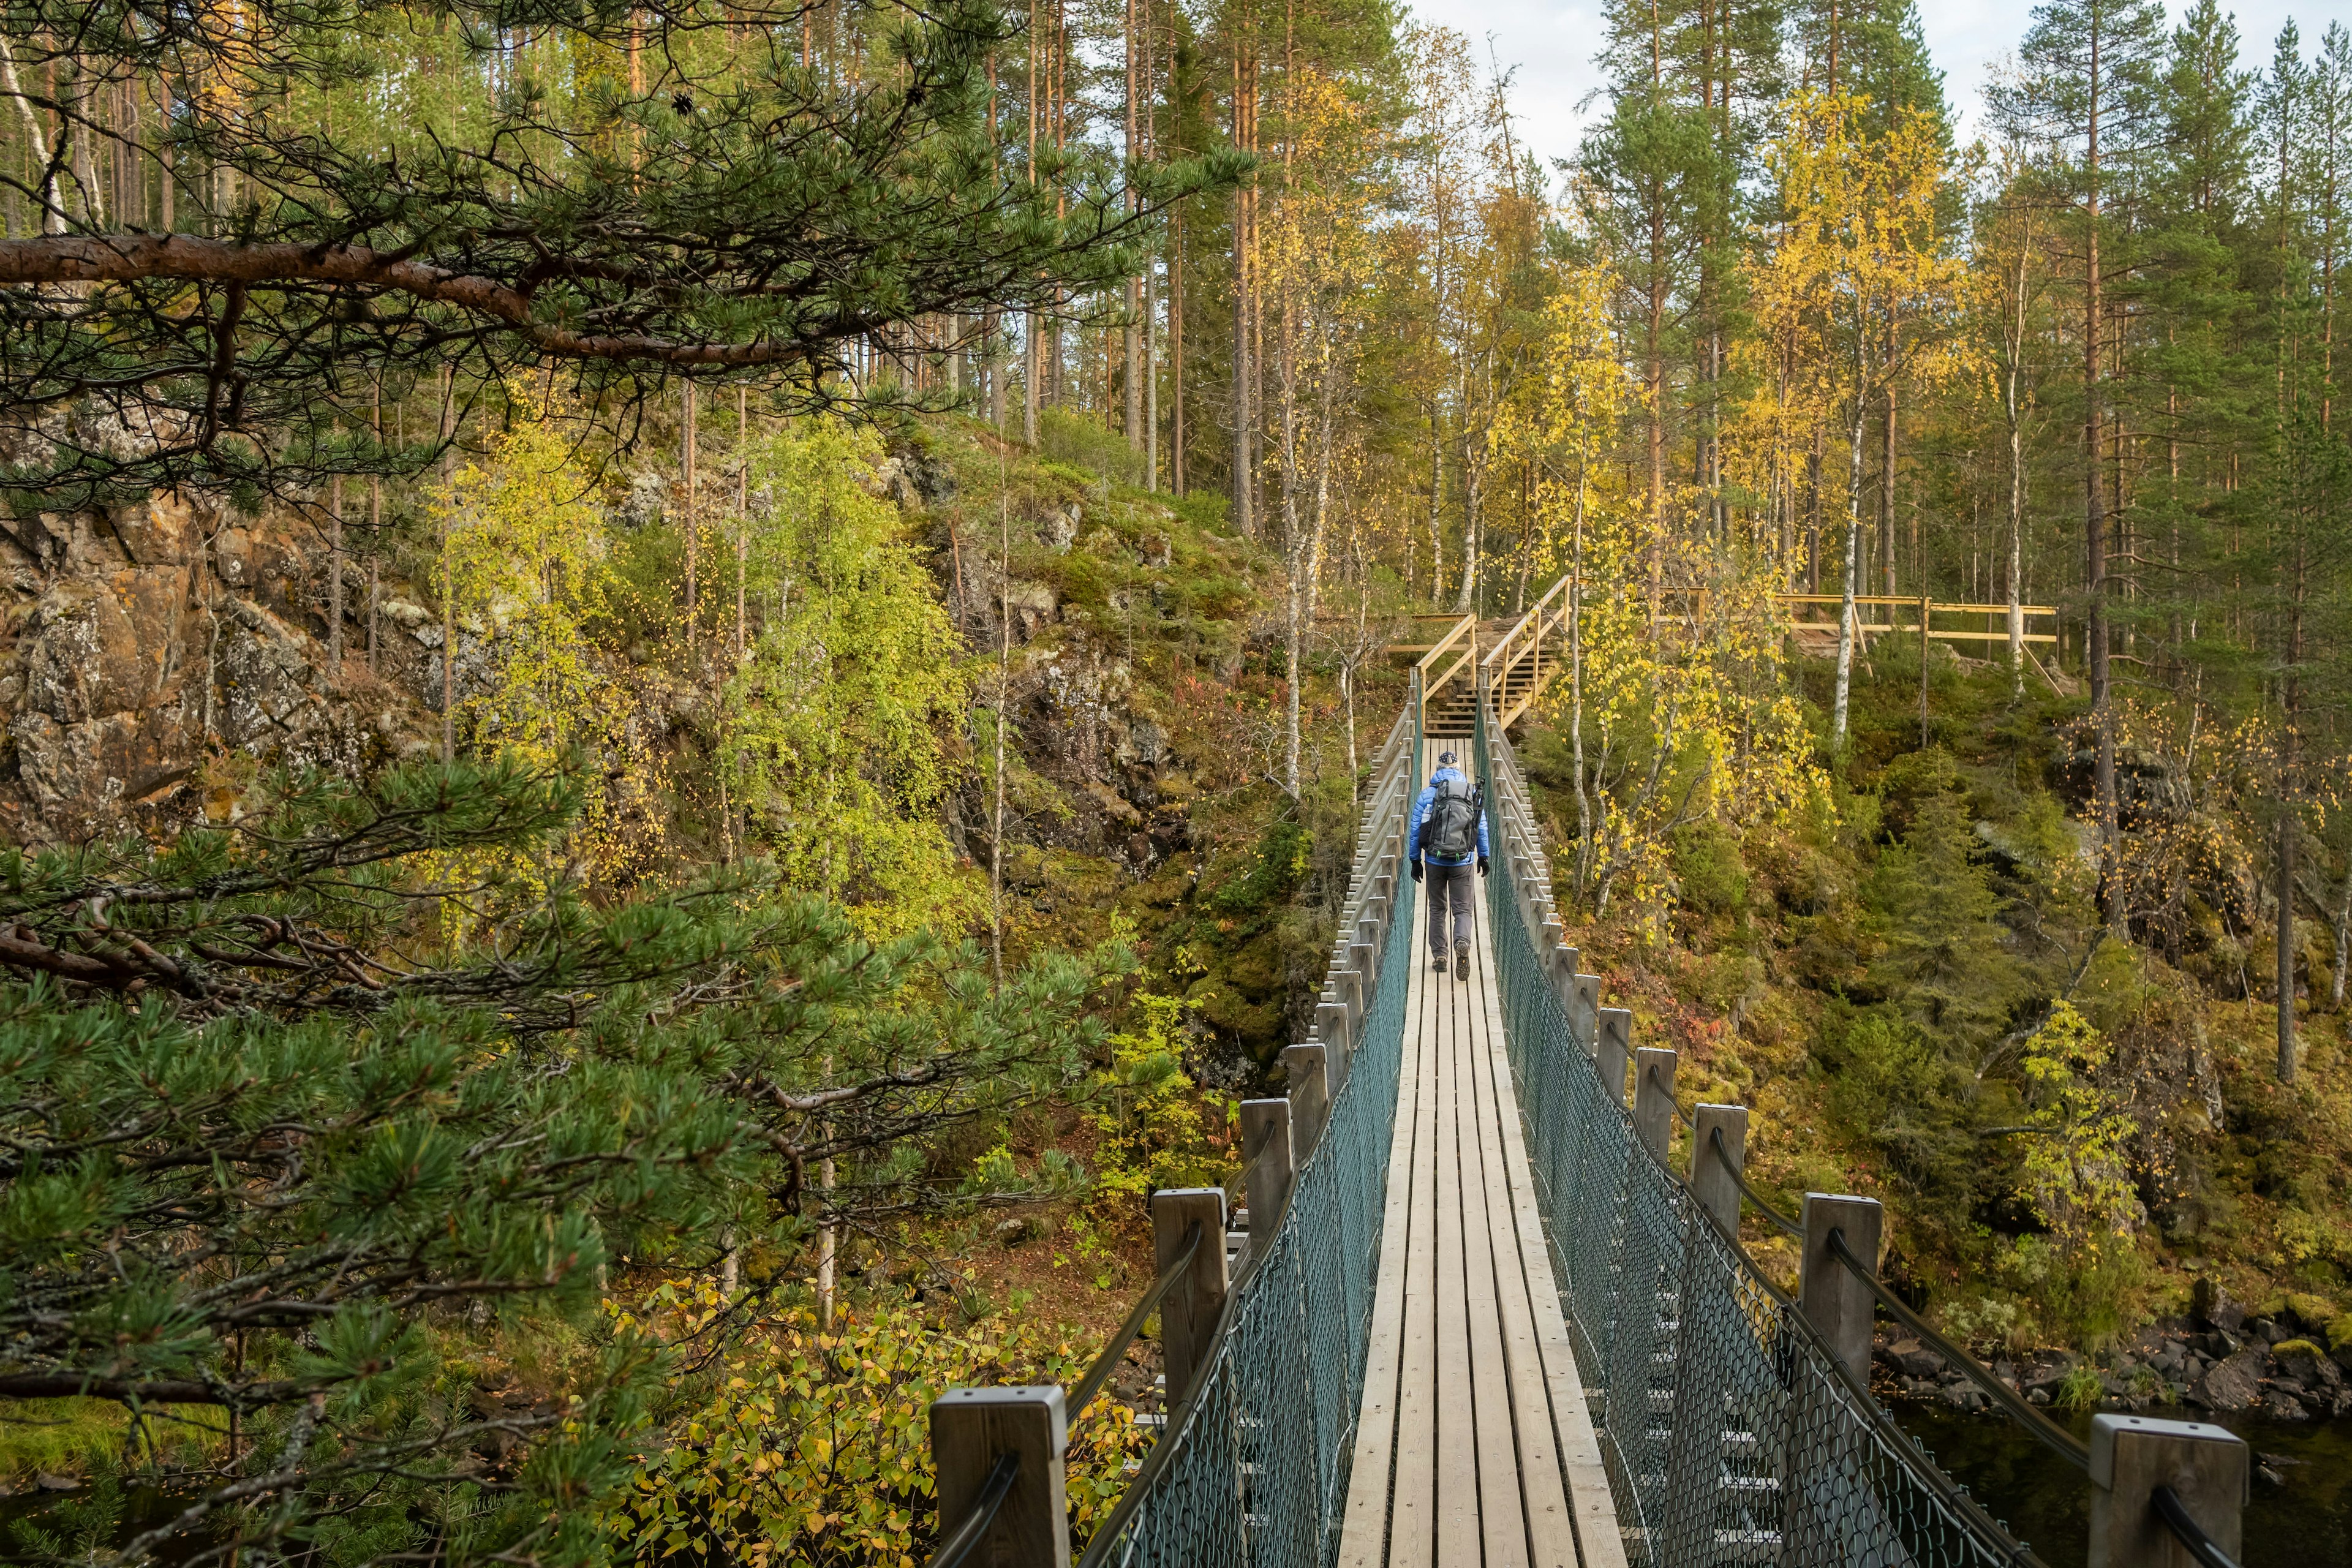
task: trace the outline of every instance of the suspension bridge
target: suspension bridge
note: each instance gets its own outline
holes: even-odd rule
[[[2234,1568],[2250,1464],[2243,1441],[2212,1425],[2100,1415],[2086,1447],[1932,1331],[1877,1279],[1880,1208],[1867,1196],[1809,1193],[1799,1217],[1777,1215],[1745,1183],[1746,1108],[1676,1104],[1673,1049],[1636,1045],[1633,1020],[1564,942],[1538,817],[1508,733],[1559,668],[1557,587],[1520,621],[1492,629],[1465,617],[1421,650],[1404,707],[1374,759],[1351,877],[1310,1039],[1284,1052],[1288,1093],[1243,1104],[1243,1188],[1161,1191],[1151,1200],[1159,1275],[1078,1385],[950,1390],[930,1410],[940,1537],[931,1567],[1111,1568],[1897,1568],[2041,1563],[1894,1423],[1868,1389],[1873,1323],[1883,1311],[1958,1359],[2000,1407],[2085,1473],[2092,1568]],[[1469,753],[1494,841],[1466,975],[1424,963],[1428,919],[1404,863],[1409,813],[1440,747]],[[1166,1372],[1165,1423],[1115,1510],[1084,1542],[1072,1542],[1064,1493],[1063,1447],[1127,1346],[1156,1316]],[[1738,1243],[1743,1202],[1799,1239],[1803,1261],[1795,1297],[1777,1287]]]

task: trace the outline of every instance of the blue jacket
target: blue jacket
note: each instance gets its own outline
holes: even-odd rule
[[[1433,773],[1431,783],[1421,791],[1416,800],[1409,826],[1408,860],[1423,858],[1420,847],[1421,835],[1436,798],[1436,785],[1444,781],[1465,782],[1465,775],[1457,768],[1445,765]],[[1482,807],[1477,823],[1477,858],[1486,858],[1490,854],[1486,820]],[[1446,859],[1432,855],[1425,858],[1428,864],[1453,866],[1469,864],[1471,858]]]

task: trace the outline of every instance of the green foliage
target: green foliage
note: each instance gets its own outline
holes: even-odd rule
[[[950,931],[969,929],[984,917],[981,885],[956,864],[937,814],[961,767],[947,747],[971,695],[957,637],[922,561],[901,539],[898,510],[865,488],[882,450],[874,435],[823,419],[789,427],[763,445],[751,459],[764,516],[751,528],[752,591],[774,603],[755,647],[727,686],[719,759],[733,795],[794,882],[850,904],[869,931],[900,933],[922,923]]]
[[[2097,1409],[2105,1397],[2105,1384],[2096,1370],[2087,1365],[2077,1365],[2070,1370],[2061,1381],[2053,1397],[2053,1406],[2072,1415],[2082,1415]]]
[[[1738,838],[1727,826],[1712,818],[1683,827],[1675,837],[1671,859],[1682,902],[1704,916],[1737,915],[1746,908],[1749,879]]]
[[[2138,1207],[2126,1160],[2126,1145],[2134,1130],[2129,1118],[2096,1079],[2113,1055],[2107,1041],[2063,999],[2026,1043],[2021,1061],[2035,1134],[2025,1144],[2024,1162],[2028,1194],[2038,1216],[2068,1248],[2095,1250],[2126,1235]]]
[[[1823,1014],[1817,1056],[1828,1072],[1828,1099],[1843,1127],[1885,1155],[1897,1177],[1948,1226],[1959,1224],[1972,1204],[1977,1175],[1977,1147],[1970,1127],[1975,1084],[1970,1075],[1943,1054],[1916,1023],[1886,1005],[1860,1008],[1834,1001]]]
[[[952,1201],[925,1165],[929,1142],[1068,1092],[1103,1044],[1083,1014],[1124,954],[1044,958],[998,986],[976,952],[917,939],[876,948],[823,902],[786,893],[768,866],[631,900],[593,900],[542,867],[572,824],[573,783],[504,763],[400,771],[368,791],[330,780],[278,780],[262,792],[274,805],[231,832],[6,860],[7,963],[31,977],[0,986],[0,1138],[9,1150],[0,1205],[0,1399],[82,1394],[123,1403],[142,1428],[173,1406],[225,1406],[240,1416],[242,1446],[218,1469],[142,1440],[136,1481],[186,1493],[196,1530],[235,1518],[247,1552],[268,1556],[313,1538],[356,1561],[425,1550],[452,1563],[596,1560],[595,1510],[637,1463],[671,1352],[596,1306],[608,1270],[619,1261],[708,1263],[725,1243],[789,1268],[811,1224]],[[499,1321],[563,1352],[539,1357],[543,1400],[522,1411],[476,1401],[467,1341]],[[488,865],[454,884],[436,878],[466,858]],[[169,1530],[130,1554],[135,1563],[165,1549]],[[462,925],[434,912],[462,900]]]
[[[1108,1064],[1097,1077],[1091,1120],[1100,1134],[1096,1189],[1117,1220],[1132,1219],[1150,1193],[1162,1188],[1222,1184],[1231,1173],[1230,1125],[1237,1110],[1229,1097],[1200,1093],[1184,1069],[1186,1016],[1202,1006],[1200,1002],[1140,991],[1130,1001],[1139,1027],[1110,1034]]]
[[[1049,406],[1039,412],[1038,439],[1040,450],[1048,460],[1121,486],[1140,487],[1148,481],[1143,470],[1144,453],[1129,446],[1127,436],[1110,429],[1097,419]]]
[[[430,502],[428,518],[444,533],[443,569],[460,626],[488,643],[493,674],[486,689],[463,692],[459,717],[468,741],[488,750],[510,749],[539,766],[549,765],[583,740],[602,736],[601,719],[611,708],[604,679],[591,663],[585,624],[602,609],[606,542],[602,513],[589,494],[591,479],[575,465],[573,445],[526,393],[518,398],[518,416],[481,461],[467,463]]]
[[[1315,844],[1315,835],[1292,815],[1282,815],[1268,825],[1244,870],[1219,884],[1206,900],[1213,908],[1225,914],[1241,915],[1263,910],[1298,886],[1308,869]]]
[[[1960,800],[1940,791],[1920,800],[1906,838],[1883,851],[1861,889],[1880,950],[1868,969],[1870,983],[1910,1017],[1971,1059],[1980,1059],[2025,992],[2025,979],[2011,954],[2010,932],[1999,917],[2002,909]]]
[[[931,1325],[909,1310],[887,1306],[868,1313],[840,1311],[829,1331],[808,1310],[764,1313],[736,1335],[723,1356],[681,1384],[667,1415],[677,1440],[641,1467],[610,1521],[624,1552],[640,1563],[749,1563],[760,1568],[859,1568],[921,1563],[936,1542],[928,1405],[950,1386],[1076,1380],[1086,1368],[1085,1350],[1029,1330],[954,1331]],[[1149,1446],[1128,1409],[1104,1394],[1084,1411],[1073,1411],[1066,1478],[1074,1546],[1082,1545],[1124,1489],[1129,1464]],[[728,1302],[705,1282],[672,1281],[659,1289],[639,1310],[673,1337],[688,1339],[720,1321]]]
[[[673,369],[757,379],[790,407],[908,402],[899,376],[844,377],[843,346],[931,321],[1052,310],[1135,275],[1151,220],[1181,196],[1239,180],[1254,161],[1234,149],[1126,171],[1083,139],[1018,155],[999,117],[994,62],[1022,29],[994,0],[867,10],[803,42],[796,7],[738,9],[726,34],[685,12],[473,3],[438,13],[373,0],[264,0],[234,41],[202,26],[85,30],[67,56],[58,21],[35,10],[0,19],[12,71],[70,68],[110,81],[163,68],[174,136],[124,139],[114,190],[184,182],[180,246],[114,246],[121,259],[64,315],[0,292],[0,331],[32,352],[0,374],[0,426],[11,432],[11,481],[24,492],[130,500],[159,486],[297,494],[334,471],[416,472],[437,443],[396,447],[368,437],[376,391],[396,396],[450,370],[454,392],[571,365],[587,392],[624,418]],[[27,194],[55,217],[42,236],[68,247],[161,218],[142,199],[129,212],[54,171]],[[110,447],[60,429],[35,436],[41,411],[102,382],[141,441]],[[233,312],[241,330],[194,350],[181,336],[188,297]],[[200,145],[211,174],[188,184],[184,149]]]

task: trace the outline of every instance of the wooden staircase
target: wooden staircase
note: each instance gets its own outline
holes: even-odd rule
[[[1528,612],[1517,619],[1484,620],[1467,615],[1452,626],[1419,661],[1425,734],[1433,739],[1467,739],[1473,734],[1478,690],[1487,690],[1496,721],[1507,728],[1528,710],[1548,682],[1564,668],[1568,578],[1555,583]]]

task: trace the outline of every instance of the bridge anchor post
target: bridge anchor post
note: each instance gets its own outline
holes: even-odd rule
[[[1255,1258],[1272,1246],[1294,1179],[1294,1133],[1290,1101],[1286,1098],[1243,1100],[1239,1108],[1244,1162],[1246,1173],[1251,1258]]]
[[[1878,1200],[1863,1196],[1808,1193],[1804,1198],[1799,1307],[1864,1388],[1868,1386],[1876,1298],[1866,1285],[1830,1249],[1832,1233],[1842,1232],[1846,1247],[1874,1274],[1878,1268],[1884,1214]]]
[[[2246,1441],[2219,1426],[2103,1413],[2093,1418],[2089,1469],[2093,1489],[2088,1561],[2091,1568],[2194,1568],[2198,1562],[2156,1510],[2152,1495],[2158,1487],[2168,1487],[2199,1528],[2235,1561],[2242,1552],[2242,1518],[2251,1470]]]
[[[1285,1047],[1280,1057],[1286,1075],[1291,1111],[1292,1145],[1295,1152],[1309,1155],[1318,1143],[1328,1114],[1328,1092],[1325,1047],[1316,1044],[1301,1044]]]
[[[1740,1195],[1733,1173],[1744,1173],[1745,1144],[1749,1118],[1746,1106],[1702,1103],[1695,1107],[1690,1184],[1700,1205],[1727,1237],[1736,1240],[1739,1230]],[[1717,1133],[1720,1135],[1721,1150],[1719,1156],[1711,1145]]]
[[[1626,1102],[1626,1077],[1631,1042],[1632,1016],[1630,1010],[1619,1008],[1597,1008],[1594,1058],[1605,1091],[1622,1107]]]
[[[943,1538],[972,1513],[1000,1461],[1009,1455],[1018,1462],[1009,1489],[964,1561],[969,1563],[1035,1564],[1042,1568],[1070,1568],[1065,1460],[1068,1419],[1062,1388],[1053,1385],[952,1388],[929,1406],[929,1437],[936,1475],[936,1497],[940,1531]]]
[[[1678,1053],[1668,1047],[1641,1047],[1635,1054],[1636,1077],[1633,1121],[1635,1136],[1664,1165],[1670,1158],[1674,1108],[1673,1085]]]
[[[1215,1325],[1223,1310],[1230,1283],[1224,1239],[1226,1218],[1223,1190],[1213,1188],[1163,1189],[1152,1194],[1151,1206],[1156,1271],[1164,1270],[1181,1253],[1189,1229],[1196,1222],[1201,1227],[1200,1242],[1189,1270],[1162,1298],[1160,1310],[1168,1407],[1172,1411],[1189,1394],[1192,1383],[1213,1352]]]

